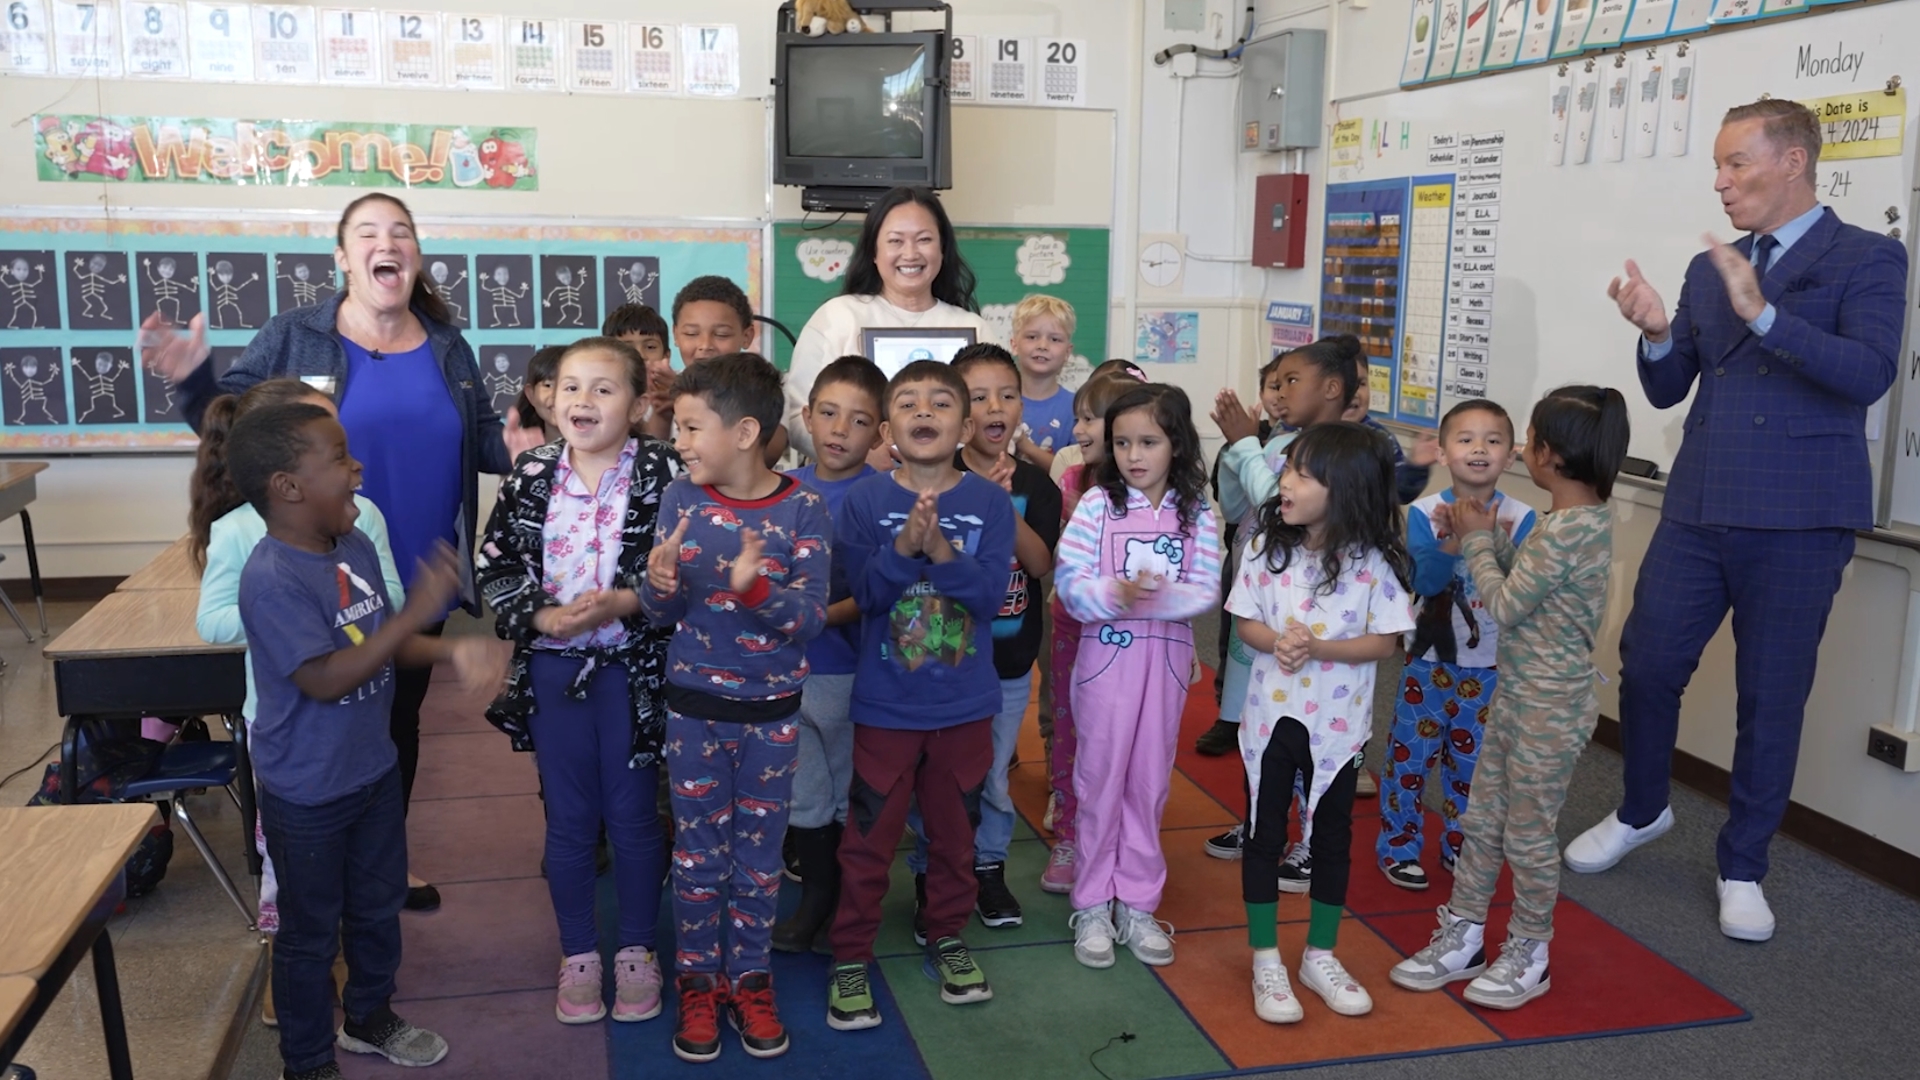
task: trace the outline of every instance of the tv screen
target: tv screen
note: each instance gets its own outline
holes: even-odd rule
[[[924,44],[810,45],[791,47],[788,56],[786,107],[787,155],[794,157],[870,159],[919,159],[927,155],[926,81],[929,73],[928,49]]]

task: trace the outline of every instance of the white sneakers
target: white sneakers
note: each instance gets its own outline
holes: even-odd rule
[[[1643,828],[1633,828],[1621,822],[1616,811],[1568,844],[1563,853],[1563,863],[1570,870],[1580,873],[1598,873],[1611,868],[1634,849],[1662,836],[1673,827],[1674,821],[1672,809],[1668,807],[1651,823]]]
[[[1302,1005],[1292,991],[1284,965],[1277,963],[1264,964],[1255,963],[1252,984],[1255,1011],[1258,1018],[1268,1023],[1287,1024],[1300,1022],[1304,1016]]]
[[[1069,927],[1075,931],[1074,957],[1085,966],[1097,969],[1112,968],[1115,959],[1114,946],[1118,934],[1112,920],[1109,905],[1101,905],[1077,910],[1069,917]]]
[[[1330,952],[1314,957],[1303,958],[1299,972],[1302,985],[1318,993],[1334,1013],[1347,1016],[1358,1016],[1368,1014],[1373,1006],[1370,996],[1353,978]]]
[[[1152,913],[1134,909],[1124,903],[1115,901],[1117,940],[1126,945],[1140,963],[1152,966],[1168,966],[1174,961],[1174,953],[1171,924],[1156,919]]]
[[[1717,879],[1717,890],[1719,901],[1719,922],[1723,935],[1737,940],[1763,942],[1770,939],[1775,929],[1775,921],[1758,882]]]

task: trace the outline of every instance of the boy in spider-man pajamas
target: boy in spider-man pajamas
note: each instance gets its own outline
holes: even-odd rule
[[[1498,522],[1516,545],[1525,538],[1535,519],[1531,507],[1499,494],[1496,484],[1513,454],[1513,424],[1501,406],[1481,399],[1458,403],[1443,420],[1440,435],[1442,459],[1452,473],[1453,487],[1415,501],[1408,508],[1408,548],[1415,561],[1413,591],[1423,598],[1383,763],[1380,787],[1381,831],[1376,844],[1378,866],[1393,884],[1413,890],[1425,890],[1429,881],[1420,861],[1424,845],[1421,795],[1429,774],[1443,783],[1440,864],[1451,870],[1464,838],[1458,825],[1466,810],[1488,710],[1498,680],[1495,668],[1498,627],[1485,613],[1450,521],[1452,505],[1460,498],[1475,498],[1494,506]]]

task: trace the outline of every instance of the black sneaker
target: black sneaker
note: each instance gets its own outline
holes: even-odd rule
[[[1224,756],[1238,749],[1238,725],[1224,720],[1216,720],[1211,727],[1196,740],[1194,750],[1202,756],[1215,757]]]
[[[913,916],[913,935],[915,944],[924,947],[927,942],[927,926],[925,912],[927,897],[925,874],[916,874],[914,878],[915,898],[915,906]]]
[[[782,847],[782,855],[785,875],[788,880],[798,883],[803,881],[802,871],[800,861],[796,853],[794,831],[790,827],[786,832]]]
[[[437,888],[430,884],[424,884],[416,887],[410,886],[407,891],[403,906],[406,911],[423,912],[438,910],[442,903],[442,898]]]
[[[1209,856],[1224,860],[1239,860],[1242,856],[1244,840],[1244,825],[1237,824],[1225,833],[1208,839],[1205,843],[1205,851]]]
[[[330,1062],[314,1069],[298,1071],[283,1070],[282,1080],[343,1080],[343,1075],[336,1062]],[[0,1073],[0,1080],[34,1080],[34,1075],[30,1071],[19,1077],[10,1069],[4,1073]]]
[[[1429,883],[1426,873],[1418,862],[1411,860],[1403,860],[1384,868],[1385,875],[1393,884],[1409,890],[1422,891],[1428,888]]]
[[[423,1067],[435,1064],[444,1059],[448,1052],[447,1042],[438,1034],[413,1026],[394,1014],[390,1008],[382,1007],[358,1025],[349,1018],[337,1034],[336,1045],[352,1053],[381,1055],[392,1063],[404,1067]]]
[[[1311,858],[1307,843],[1298,842],[1293,845],[1279,868],[1277,885],[1280,891],[1295,894],[1309,892],[1311,880]]]
[[[978,883],[976,909],[983,925],[990,928],[1015,927],[1022,925],[1023,917],[1021,906],[1006,884],[1004,861],[975,867],[974,872]]]

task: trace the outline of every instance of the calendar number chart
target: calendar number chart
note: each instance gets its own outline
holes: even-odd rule
[[[674,93],[679,85],[678,45],[679,29],[674,25],[632,23],[627,28],[627,41],[629,60],[628,89],[635,92],[652,93]]]
[[[508,23],[509,86],[515,90],[557,90],[562,87],[561,70],[561,53],[564,31],[560,20],[513,18]]]
[[[377,85],[381,80],[378,40],[378,13],[370,10],[321,10],[319,35],[321,82],[338,85]]]
[[[251,82],[254,72],[252,30],[249,12],[245,5],[191,2],[187,6],[187,29],[192,77],[195,81],[232,82]]]
[[[951,99],[955,101],[977,101],[976,67],[979,55],[980,39],[977,35],[955,35],[951,47],[949,82]]]
[[[179,79],[190,76],[186,29],[186,12],[183,4],[174,2],[130,3],[122,9],[122,31],[125,43],[126,69],[130,76]]]
[[[52,65],[51,24],[44,0],[6,0],[4,21],[0,21],[0,73],[44,75],[49,73]]]
[[[568,57],[569,85],[572,90],[584,92],[616,92],[625,88],[621,59],[623,53],[622,28],[619,23],[571,19],[568,23]]]
[[[440,17],[435,13],[395,11],[383,13],[383,64],[386,83],[398,86],[438,86],[441,78]]]
[[[53,52],[55,73],[60,76],[117,78],[123,73],[117,10],[111,0],[53,0]]]
[[[1042,39],[1037,42],[1040,78],[1039,102],[1050,106],[1079,107],[1086,103],[1086,72],[1084,67],[1087,50],[1086,41],[1077,39]]]
[[[1033,62],[1033,40],[1022,38],[988,38],[989,54],[987,59],[986,102],[1005,104],[1025,104],[1032,100]]]
[[[505,55],[502,18],[498,16],[449,14],[444,17],[442,36],[446,68],[446,85],[463,89],[495,90],[504,88]]]
[[[251,8],[252,15],[255,76],[261,80],[279,82],[310,83],[318,80],[318,52],[314,8],[301,6],[277,7],[256,5]]]

